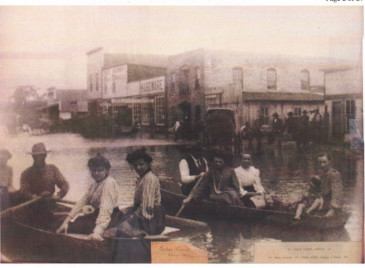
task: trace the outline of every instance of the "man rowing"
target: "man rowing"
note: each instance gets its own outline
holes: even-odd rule
[[[20,180],[20,196],[24,199],[31,199],[39,196],[45,199],[30,208],[32,208],[29,214],[31,222],[35,223],[43,224],[50,220],[51,215],[51,211],[54,206],[54,202],[50,199],[62,199],[67,193],[69,189],[69,184],[57,167],[51,164],[46,164],[45,160],[47,156],[48,151],[43,143],[37,143],[32,148],[31,154],[33,159],[33,165],[22,172]],[[59,192],[54,196],[56,186],[59,188]]]
[[[202,155],[202,149],[200,145],[201,144],[197,144],[193,146],[187,146],[188,155],[180,161],[179,165],[179,169],[181,177],[182,187],[181,185],[181,190],[184,195],[189,195],[191,191],[194,187],[197,181],[208,172],[208,165],[206,159]]]
[[[240,185],[235,174],[234,170],[226,165],[227,156],[221,152],[215,152],[213,156],[213,165],[212,169],[207,172],[204,176],[200,184],[197,186],[196,191],[191,192],[193,199],[197,201],[203,198],[205,198],[215,202],[218,204],[234,205],[239,206],[243,205],[241,201],[239,196],[240,190]],[[186,204],[190,201],[187,197],[183,202]]]

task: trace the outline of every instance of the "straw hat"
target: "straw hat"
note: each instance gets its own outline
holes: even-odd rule
[[[49,153],[47,152],[51,152],[50,150],[46,150],[46,148],[44,144],[45,143],[38,143],[34,145],[33,144],[32,151],[33,152],[29,152],[29,154],[34,155],[41,155]]]

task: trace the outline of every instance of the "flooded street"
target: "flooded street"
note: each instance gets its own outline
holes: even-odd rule
[[[70,184],[70,190],[65,199],[76,201],[80,198],[90,182],[87,165],[88,159],[96,154],[100,153],[110,160],[112,166],[110,175],[116,179],[122,190],[125,204],[131,203],[133,198],[136,174],[125,161],[127,153],[141,146],[145,146],[149,154],[153,157],[152,168],[154,172],[160,179],[162,187],[174,190],[178,189],[179,172],[178,164],[184,154],[183,146],[168,140],[130,139],[106,140],[87,140],[76,134],[59,134],[36,136],[30,136],[26,134],[20,134],[14,137],[6,136],[1,140],[1,147],[7,148],[13,155],[8,164],[13,167],[14,175],[14,186],[19,189],[19,181],[21,172],[32,164],[32,157],[28,154],[33,144],[43,141],[52,152],[48,154],[46,161],[56,165],[61,171]],[[253,262],[254,245],[258,242],[266,241],[319,241],[362,241],[363,177],[363,152],[351,150],[344,146],[329,146],[323,149],[330,150],[332,157],[332,166],[341,172],[344,185],[344,191],[345,209],[351,212],[351,216],[344,228],[324,231],[300,229],[295,227],[287,228],[275,225],[245,222],[237,222],[221,221],[209,222],[209,230],[203,233],[188,232],[185,236],[175,238],[175,240],[189,243],[208,252],[209,263],[240,263]],[[314,172],[315,168],[313,155],[319,150],[310,147],[306,153],[297,153],[293,143],[284,143],[281,152],[275,147],[266,146],[260,154],[253,154],[254,165],[260,170],[262,183],[268,193],[280,196],[289,202],[295,202],[304,192],[308,176]]]

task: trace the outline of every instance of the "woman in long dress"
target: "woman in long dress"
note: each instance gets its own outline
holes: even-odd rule
[[[163,208],[161,205],[161,201],[160,186],[158,178],[154,175],[151,169],[151,164],[152,160],[151,156],[146,153],[144,148],[135,151],[127,155],[126,161],[130,164],[139,176],[136,183],[134,198],[134,205],[124,210],[116,231],[116,236],[143,236],[147,234],[154,235],[162,233],[165,227],[165,213]]]
[[[241,165],[235,169],[235,173],[238,180],[240,184],[240,194],[243,204],[247,207],[255,208],[256,207],[255,203],[251,199],[251,197],[256,194],[264,194],[265,190],[261,183],[260,176],[260,171],[252,165],[252,160],[251,155],[247,153],[243,153],[241,156]]]

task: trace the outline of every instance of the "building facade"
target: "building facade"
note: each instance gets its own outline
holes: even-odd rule
[[[346,134],[348,136],[357,136],[362,138],[363,134],[363,92],[362,69],[356,65],[351,67],[335,68],[323,70],[325,78],[325,108],[330,115],[329,122],[329,136],[330,136],[337,140],[343,140]]]
[[[84,89],[63,89],[49,88],[47,91],[47,109],[48,115],[51,120],[60,120],[58,119],[64,120],[71,119],[73,116],[78,115],[87,114],[88,112],[87,91]]]
[[[316,63],[308,59],[260,55],[251,55],[243,53],[238,53],[199,49],[174,56],[169,57],[167,72],[167,90],[170,124],[178,118],[191,128],[200,121],[204,111],[210,107],[225,107],[233,109],[238,116],[240,125],[254,120],[260,117],[264,118],[263,125],[276,112],[283,117],[290,111],[299,116],[304,109],[308,110],[319,109],[324,113],[324,75],[317,67]]]

